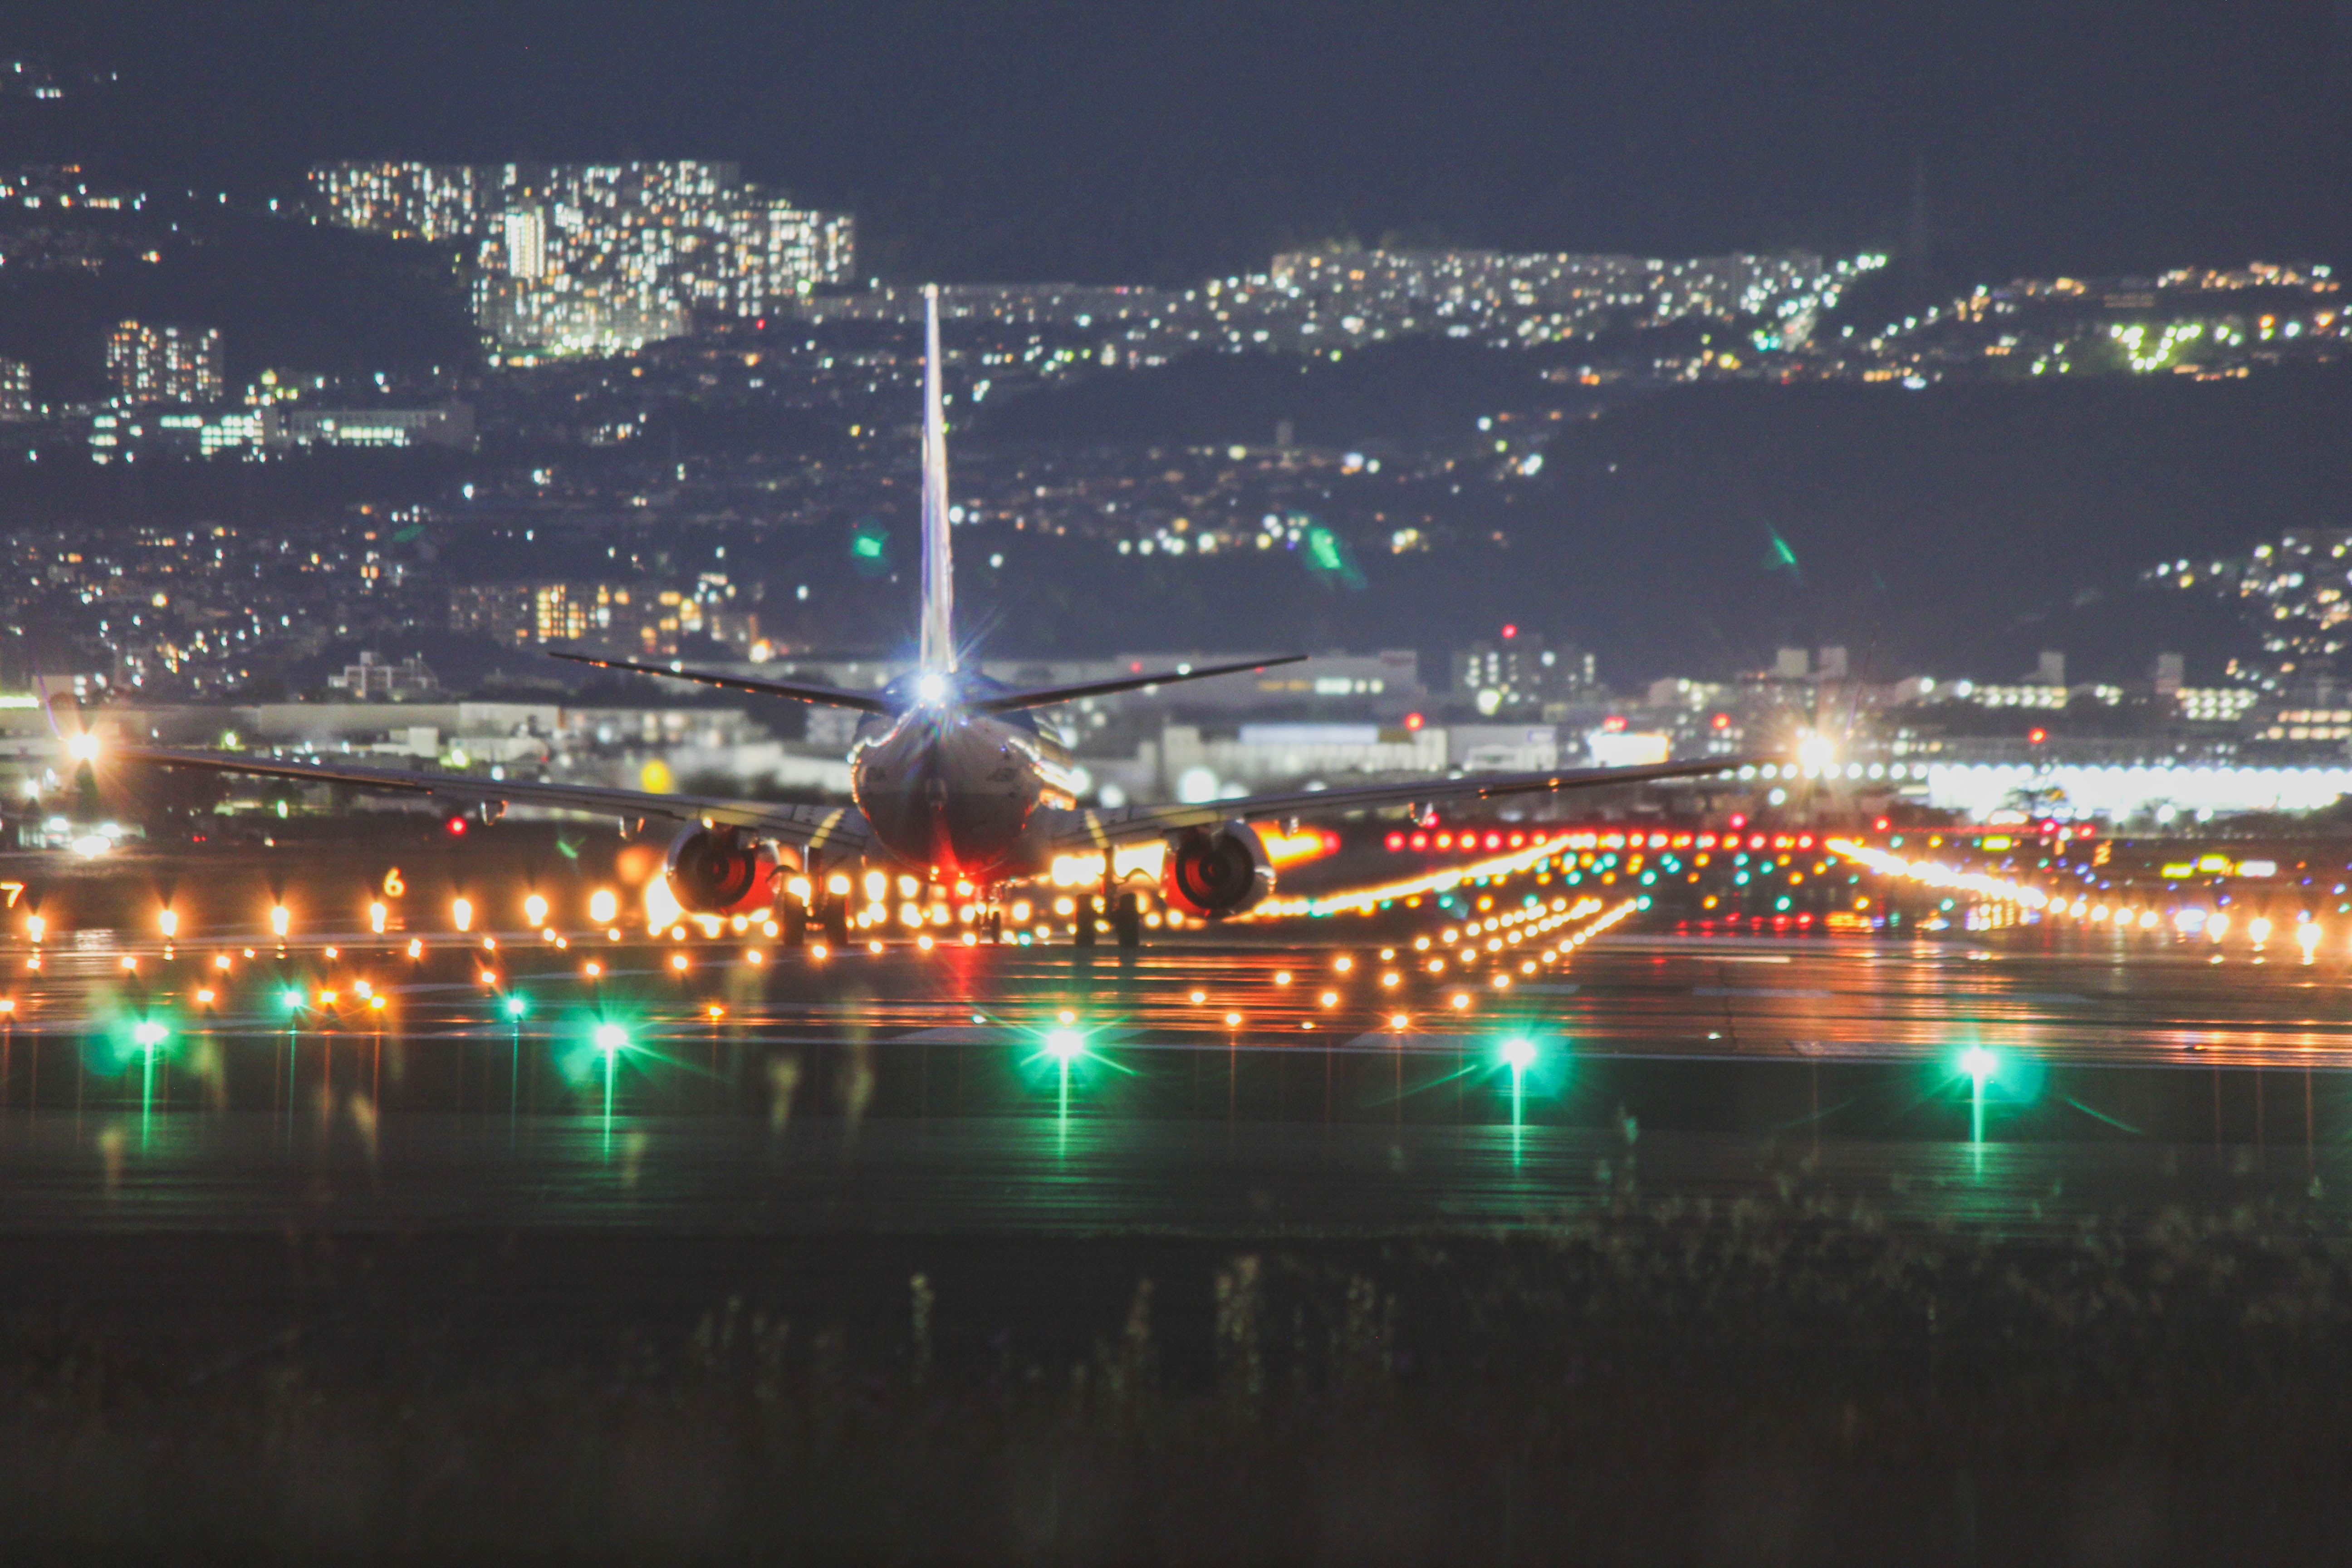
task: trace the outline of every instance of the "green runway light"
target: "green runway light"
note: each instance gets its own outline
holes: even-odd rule
[[[163,1025],[151,1021],[142,1021],[134,1027],[133,1037],[137,1045],[151,1055],[167,1038],[167,1031]]]
[[[1058,1028],[1047,1034],[1045,1043],[1047,1054],[1066,1068],[1084,1053],[1085,1038],[1077,1030],[1067,1028]]]
[[[594,1033],[594,1039],[597,1048],[610,1057],[626,1048],[628,1042],[627,1032],[618,1024],[605,1023],[598,1026]]]
[[[1522,1074],[1535,1063],[1537,1053],[1533,1043],[1523,1037],[1515,1037],[1504,1042],[1501,1050],[1503,1061],[1517,1074]]]
[[[289,1010],[299,1010],[303,1003],[303,994],[299,990],[289,988],[281,993],[281,1002]]]
[[[527,1013],[529,1005],[527,997],[518,994],[509,995],[505,1002],[505,1010],[509,1017],[519,1019]]]
[[[1995,1054],[1982,1047],[1969,1047],[1960,1057],[1960,1068],[1971,1079],[1971,1142],[1979,1146],[1983,1142],[1985,1084],[1999,1071],[1999,1062]]]

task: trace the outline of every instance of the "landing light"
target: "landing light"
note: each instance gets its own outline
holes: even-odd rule
[[[943,676],[935,672],[923,674],[918,680],[918,692],[921,700],[927,703],[935,704],[944,701],[948,694],[948,683]]]

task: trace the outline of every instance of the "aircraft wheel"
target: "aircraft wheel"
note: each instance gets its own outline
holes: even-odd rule
[[[1122,892],[1116,900],[1111,919],[1118,947],[1124,949],[1134,949],[1141,947],[1143,925],[1138,899],[1133,892]]]

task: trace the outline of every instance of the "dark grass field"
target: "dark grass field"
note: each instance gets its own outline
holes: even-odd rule
[[[1514,1231],[1265,1237],[754,1238],[572,1232],[12,1238],[3,1246],[10,1312],[0,1370],[0,1534],[16,1562],[2300,1562],[2333,1558],[2352,1518],[2344,1409],[2352,1398],[2352,1231],[2316,1200],[2132,1209],[2029,1230],[1891,1221],[1885,1194],[1839,1189],[1789,1158],[1756,1198],[1686,1200],[1634,1187]]]

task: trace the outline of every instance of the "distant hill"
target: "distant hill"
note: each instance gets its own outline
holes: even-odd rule
[[[49,225],[82,231],[105,258],[100,268],[0,268],[0,354],[31,363],[37,397],[52,404],[101,395],[104,334],[114,321],[129,317],[219,328],[233,390],[266,367],[317,374],[374,372],[416,376],[470,364],[478,353],[464,289],[451,252],[248,211],[164,203],[140,213],[49,215]],[[31,227],[31,215],[11,215],[11,228]],[[161,258],[152,264],[137,258],[152,249]]]
[[[2032,668],[2039,648],[2065,649],[2076,678],[2142,679],[2156,651],[2187,652],[2191,679],[2210,679],[2250,639],[2237,616],[2210,600],[2134,591],[2133,578],[2154,562],[2231,553],[2294,527],[2352,523],[2352,373],[2289,370],[2216,385],[2132,378],[1906,392],[1889,387],[1715,385],[1662,391],[1562,425],[1538,485],[1508,511],[1507,544],[1402,556],[1363,552],[1364,590],[1333,595],[1257,561],[1162,563],[1089,555],[1086,592],[1062,594],[1045,573],[1003,585],[1000,620],[1019,627],[1031,603],[1064,616],[1058,640],[1082,644],[1091,605],[1119,604],[1113,641],[1139,647],[1145,624],[1177,646],[1260,646],[1275,626],[1301,646],[1452,646],[1507,619],[1600,649],[1608,679],[1723,671],[1763,661],[1774,646],[1843,645],[1875,675],[1920,668],[2001,679]],[[1411,349],[1301,373],[1297,360],[1201,356],[1162,371],[1102,379],[1014,401],[978,426],[978,436],[1029,442],[1265,441],[1274,416],[1295,418],[1301,441],[1357,444],[1469,430],[1477,413],[1535,405],[1549,389],[1518,357]]]

